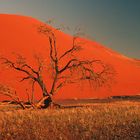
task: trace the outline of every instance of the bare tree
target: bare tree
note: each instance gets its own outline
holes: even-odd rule
[[[80,43],[77,43],[78,36],[74,36],[72,42],[72,46],[64,52],[61,54],[59,53],[57,45],[57,40],[54,32],[58,30],[53,30],[49,28],[45,25],[41,25],[38,29],[39,33],[40,33],[47,36],[48,37],[49,45],[49,54],[50,62],[52,70],[52,76],[53,74],[52,81],[50,90],[49,92],[46,83],[47,82],[43,80],[42,73],[43,65],[39,58],[37,59],[38,61],[38,69],[36,70],[28,64],[22,56],[20,56],[17,60],[19,61],[14,62],[4,57],[0,58],[2,59],[4,64],[15,70],[16,70],[25,74],[25,78],[24,76],[21,81],[30,80],[32,80],[32,86],[34,91],[34,84],[37,83],[40,87],[42,91],[43,96],[37,104],[36,107],[41,107],[43,103],[45,108],[49,106],[54,103],[53,102],[52,97],[63,87],[68,84],[72,84],[81,81],[87,81],[91,84],[96,85],[100,87],[104,85],[109,81],[113,79],[114,73],[114,71],[112,67],[103,63],[102,61],[94,59],[90,60],[82,60],[75,55],[82,49],[84,49]],[[100,70],[95,70],[96,65],[100,65]],[[66,60],[65,64],[62,64],[62,60]]]
[[[60,89],[61,88],[67,84],[75,83],[81,81],[87,81],[91,83],[96,84],[97,87],[100,87],[106,84],[110,81],[113,80],[115,73],[115,71],[112,66],[105,64],[100,60],[93,59],[91,60],[82,60],[79,58],[77,58],[76,53],[79,53],[79,51],[85,48],[82,48],[82,43],[77,41],[79,38],[78,34],[74,35],[72,41],[72,46],[62,54],[59,54],[58,48],[57,45],[57,40],[55,34],[55,32],[59,30],[59,28],[53,30],[49,28],[45,25],[43,25],[38,28],[39,33],[40,33],[47,36],[49,41],[50,53],[50,59],[52,67],[53,75],[53,80],[51,90],[49,91],[50,97],[57,93]],[[95,70],[95,65],[100,65],[100,70],[98,71]],[[67,58],[68,58],[66,63],[62,66],[62,61],[66,59]]]

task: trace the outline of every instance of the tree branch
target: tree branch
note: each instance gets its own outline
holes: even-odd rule
[[[72,46],[69,50],[65,51],[59,58],[59,60],[60,60],[64,57],[71,53],[72,53],[77,50],[78,50],[80,49],[78,48],[82,46],[78,46],[75,44],[75,39],[76,41],[77,37],[73,37],[73,41]]]
[[[70,64],[73,62],[78,61],[77,59],[72,59],[69,61],[68,62],[60,71],[59,69],[59,73],[61,73],[70,68]]]
[[[12,92],[10,88],[6,86],[0,84],[0,94],[6,96],[10,98],[18,104],[24,109],[26,109],[26,108],[22,102],[22,100],[21,102],[17,94],[16,95],[16,91],[14,91]]]

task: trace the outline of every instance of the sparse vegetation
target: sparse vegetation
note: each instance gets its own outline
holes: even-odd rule
[[[31,110],[12,110],[6,111],[6,109],[0,112],[0,140],[33,140],[31,139],[38,140],[140,140],[140,102],[124,101],[118,101],[120,102],[104,103],[94,103],[92,106],[88,107],[71,108],[63,109]]]

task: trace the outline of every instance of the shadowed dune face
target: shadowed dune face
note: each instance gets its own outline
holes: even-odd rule
[[[80,83],[68,85],[61,89],[55,98],[64,98],[62,99],[69,98],[102,98],[110,96],[119,95],[133,95],[140,94],[140,61],[129,58],[126,57],[109,49],[108,49],[101,45],[93,41],[88,40],[80,38],[79,41],[84,42],[83,46],[83,50],[76,55],[82,59],[90,60],[94,58],[102,60],[105,63],[113,66],[116,71],[115,80],[111,86],[112,87],[103,87],[99,89],[94,89],[90,87],[88,83]],[[18,16],[12,15],[0,15],[0,55],[14,60],[14,55],[19,54],[26,58],[28,63],[33,67],[36,68],[36,62],[34,56],[37,55],[41,57],[46,65],[48,65],[49,59],[49,45],[48,38],[44,35],[38,33],[37,29],[42,23],[34,19],[27,17]],[[31,89],[31,85],[29,81],[19,82],[21,77],[23,76],[21,73],[11,69],[6,68],[2,65],[0,65],[0,83],[8,85],[13,88],[16,89],[21,98],[26,98],[27,88],[29,93]],[[58,51],[59,55],[63,53],[66,49],[71,48],[72,42],[72,37],[63,33],[58,31],[56,34]],[[50,87],[51,80],[49,74],[48,69],[44,69],[43,74],[46,81],[47,87]],[[41,91],[36,85],[35,90],[35,97],[37,98],[41,96]],[[4,99],[4,97],[0,96],[0,99]],[[63,64],[66,62],[62,62],[62,66]]]

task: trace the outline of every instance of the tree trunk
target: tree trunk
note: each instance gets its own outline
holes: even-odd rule
[[[50,96],[45,96],[37,103],[36,107],[39,108],[45,108],[43,109],[48,108],[54,108],[52,109],[56,108],[54,109],[59,108],[62,107],[58,104],[53,102],[52,97]]]
[[[52,102],[52,98],[49,96],[43,96],[42,99],[40,99],[36,106],[38,108],[45,108],[49,107]]]
[[[51,97],[49,96],[48,98],[44,100],[44,108],[48,108],[50,105],[51,107],[51,105],[53,102]]]
[[[53,102],[52,96],[54,91],[55,83],[56,85],[57,76],[56,74],[56,76],[53,83],[52,88],[50,93],[49,94],[45,85],[42,80],[40,80],[39,78],[38,83],[42,91],[43,96],[42,99],[40,99],[38,103],[36,105],[37,108],[48,108],[49,107],[54,108],[54,106],[59,106],[57,108],[60,106],[56,104]]]

